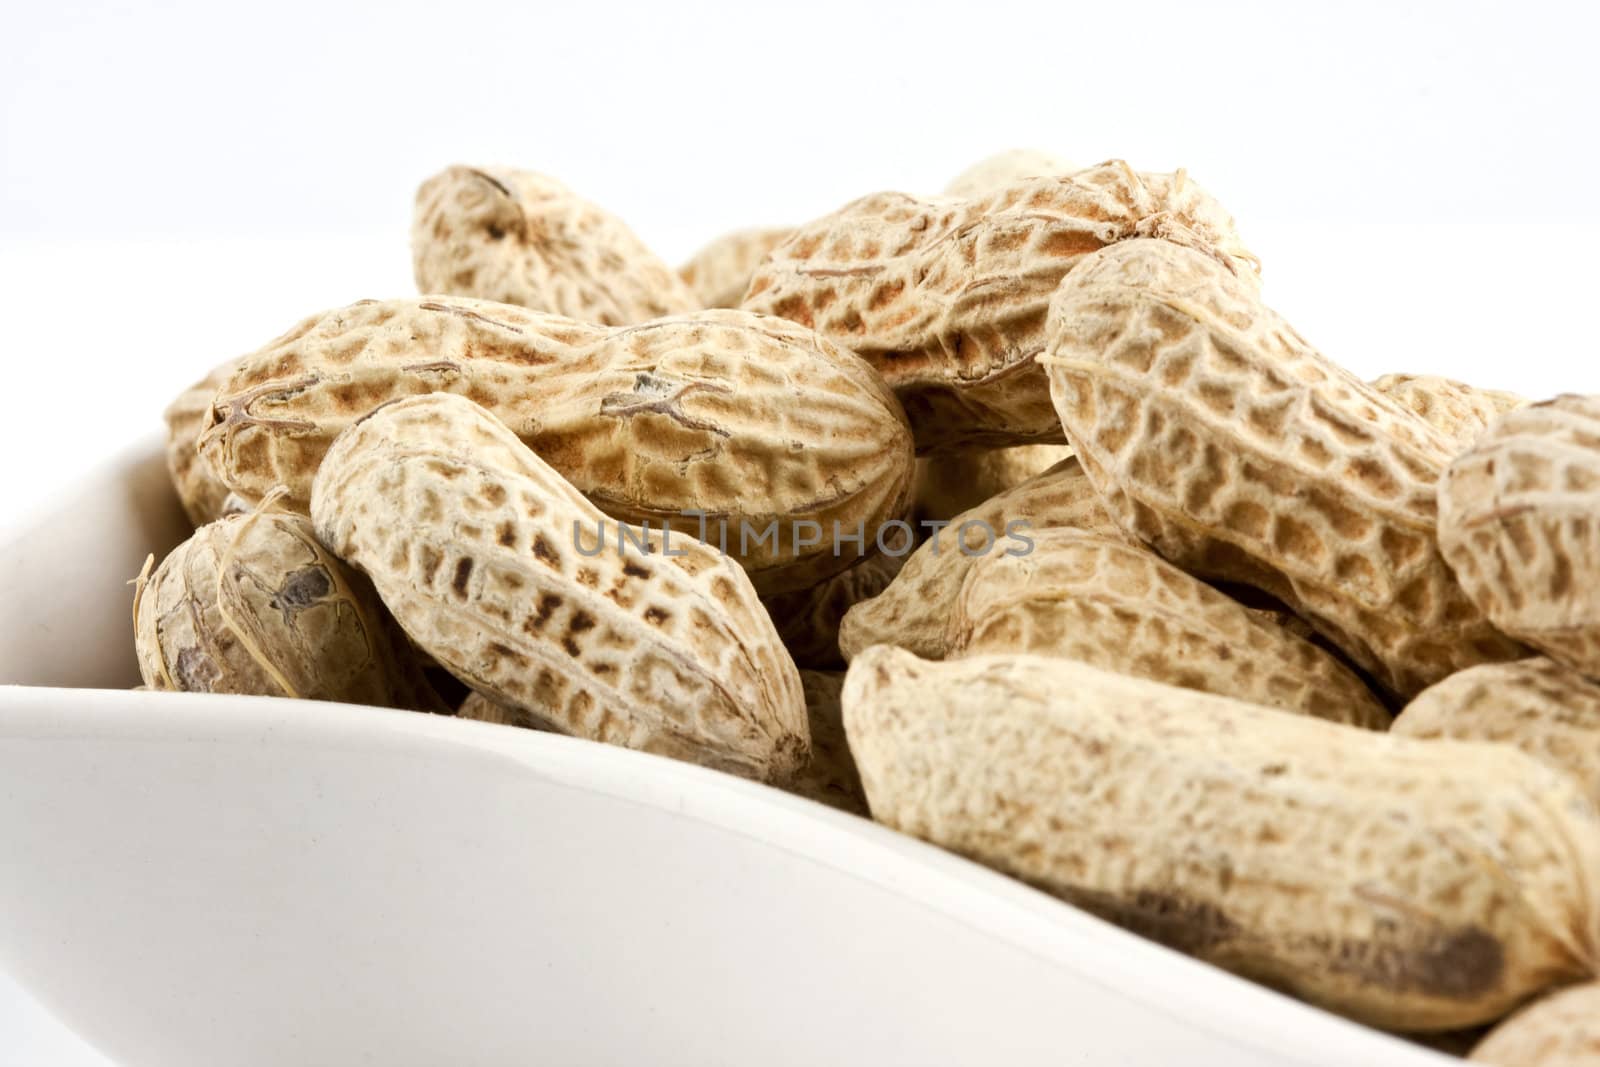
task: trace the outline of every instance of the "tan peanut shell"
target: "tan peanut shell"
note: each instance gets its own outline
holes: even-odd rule
[[[963,582],[977,559],[985,553],[1024,549],[1035,531],[1063,526],[1121,536],[1075,458],[1068,458],[1040,475],[955,517],[915,550],[883,592],[848,609],[840,625],[838,643],[846,661],[868,646],[881,643],[900,646],[930,659],[946,655],[947,627]]]
[[[152,690],[282,696],[424,710],[441,710],[366,579],[348,568],[317,541],[309,521],[298,515],[265,510],[221,519],[203,526],[136,582],[134,609],[135,648],[143,681]]]
[[[500,304],[443,297],[360,303],[311,317],[243,362],[218,397],[201,441],[202,453],[223,481],[246,496],[260,496],[279,483],[289,487],[288,505],[305,510],[318,465],[338,433],[387,400],[433,392],[459,393],[486,408],[611,517],[698,536],[702,525],[685,511],[705,512],[706,540],[725,541],[766,595],[811,586],[849,565],[850,557],[832,552],[834,522],[842,532],[872,531],[909,508],[913,462],[909,429],[893,396],[864,361],[793,323],[725,309],[614,330]]]
[[[1492,1064],[1498,1067],[1600,1067],[1600,982],[1589,981],[1550,993],[1503,1021],[1474,1048],[1468,1058],[1475,1063]]]
[[[213,472],[198,452],[197,443],[213,398],[231,376],[235,364],[230,361],[217,367],[174,399],[164,412],[167,434],[165,453],[170,476],[185,513],[194,526],[199,527],[225,514],[229,489]]]
[[[1089,253],[1129,238],[1150,235],[1197,245],[1255,284],[1255,260],[1243,247],[1225,210],[1183,174],[1139,174],[1118,160],[1063,176],[1029,178],[971,200],[920,198],[894,192],[871,195],[802,227],[759,266],[741,306],[803,323],[858,353],[881,372],[900,398],[915,431],[918,451],[1063,441],[1037,356],[1043,347],[1046,309],[1058,282]]]
[[[1593,976],[1600,933],[1593,887],[1600,883],[1600,816],[1569,778],[1506,746],[1399,738],[1116,674],[1069,660],[1020,655],[928,662],[902,650],[879,646],[853,660],[843,692],[845,727],[875,819],[1017,877],[1147,937],[1371,1025],[1398,1030],[1442,1030],[1491,1021],[1544,988]]]
[[[1600,685],[1543,656],[1508,663],[1484,665],[1454,674],[1417,695],[1393,722],[1393,733],[1416,737],[1487,741],[1510,745],[1572,775],[1600,806]]]
[[[1052,153],[1034,149],[1010,149],[984,158],[971,166],[949,182],[943,191],[946,196],[965,198],[978,197],[1018,181],[1034,177],[1069,174],[1081,168]]]
[[[1600,396],[1567,395],[1504,414],[1451,464],[1439,488],[1438,536],[1444,556],[1474,603],[1501,629],[1563,663],[1594,678],[1600,678]]]
[[[1025,555],[995,553],[977,559],[963,584],[950,620],[947,657],[1005,653],[1030,653],[1068,658],[1115,672],[1370,729],[1387,729],[1391,717],[1358,677],[1325,651],[1262,618],[1229,597],[1126,540],[1068,528],[1034,531],[1032,550]]]
[[[783,787],[788,791],[853,814],[866,816],[868,811],[859,776],[849,750],[843,726],[840,694],[845,677],[843,672],[802,669],[800,674],[805,694],[811,740],[811,758],[804,768]]]
[[[700,308],[736,308],[743,298],[755,269],[768,254],[792,235],[794,227],[769,227],[738,230],[719,236],[703,247],[678,269],[678,276],[692,291]]]
[[[456,716],[460,718],[533,730],[537,732],[563,732],[556,726],[537,714],[521,707],[502,703],[474,690],[466,696],[457,709]]]
[[[523,710],[562,732],[665,755],[764,780],[784,779],[807,759],[808,737],[801,681],[744,572],[732,559],[693,539],[635,530],[624,548],[614,524],[486,410],[457,395],[429,394],[385,405],[346,431],[331,449],[314,482],[311,513],[323,542],[370,576],[384,602],[412,639],[463,682],[497,702]],[[601,547],[596,534],[601,522],[613,536]]]
[[[1039,474],[1072,455],[1071,447],[1064,445],[1020,445],[1000,448],[976,448],[921,457],[917,461],[915,496],[917,514],[921,519],[948,520]]]
[[[699,309],[699,301],[671,268],[645,246],[626,224],[546,175],[512,169],[453,166],[425,181],[418,190],[412,238],[415,279],[421,293],[470,297],[516,305],[604,325],[620,326]]]
[[[800,666],[823,670],[842,669],[845,661],[839,647],[839,629],[844,615],[855,605],[882,593],[900,571],[910,553],[910,537],[898,530],[890,530],[885,537],[885,543],[892,549],[906,548],[903,554],[875,552],[862,558],[847,569],[812,587],[768,598],[763,601],[786,648]]]
[[[1449,378],[1429,375],[1388,374],[1371,381],[1372,388],[1400,404],[1448,437],[1457,449],[1466,449],[1501,414],[1526,405],[1529,401],[1513,393],[1478,388]]]
[[[1052,303],[1047,365],[1057,410],[1087,474],[1118,523],[1170,561],[1199,576],[1252,584],[1283,600],[1394,693],[1407,697],[1456,670],[1526,653],[1492,627],[1462,591],[1440,553],[1435,530],[1437,481],[1455,450],[1443,434],[1324,358],[1216,260],[1167,241],[1127,241],[1095,255],[1069,274]]]

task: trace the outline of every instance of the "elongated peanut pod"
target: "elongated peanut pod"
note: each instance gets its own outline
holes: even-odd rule
[[[764,596],[811,586],[848,566],[855,556],[834,551],[835,535],[873,538],[878,527],[909,508],[913,462],[910,432],[898,404],[880,378],[859,358],[793,323],[738,311],[713,311],[615,330],[504,305],[452,297],[359,303],[312,317],[243,362],[217,397],[200,440],[204,455],[223,482],[254,500],[281,483],[291,490],[285,504],[304,511],[317,468],[338,433],[386,401],[433,392],[459,393],[489,410],[612,518],[676,530],[721,544],[741,559]]]
[[[1255,258],[1243,247],[1227,212],[1184,173],[1142,174],[1115,160],[1066,175],[1030,177],[965,200],[886,192],[864,197],[800,228],[758,267],[741,307],[798,321],[858,353],[878,370],[900,398],[914,429],[918,452],[1062,441],[1062,428],[1050,404],[1046,377],[1034,361],[1044,347],[1046,310],[1055,287],[1091,252],[1138,236],[1158,237],[1199,247],[1252,286],[1258,275]]]
[[[1600,679],[1600,396],[1567,395],[1500,416],[1449,468],[1439,488],[1438,536],[1444,556],[1476,606],[1505,632],[1592,678]]]
[[[325,543],[370,576],[384,602],[413,640],[460,680],[498,703],[521,709],[565,733],[662,754],[764,780],[786,779],[808,759],[808,733],[801,681],[744,572],[729,558],[693,539],[630,528],[624,533],[487,411],[462,397],[434,393],[385,405],[341,435],[315,477],[312,516]]]
[[[845,728],[875,820],[1001,870],[1160,942],[1373,1025],[1400,1030],[1441,1030],[1489,1022],[1545,989],[1594,976],[1600,939],[1600,815],[1570,778],[1507,746],[1399,738],[1120,675],[1072,661],[1021,655],[929,662],[897,649],[877,647],[853,660],[843,692]]]
[[[1495,629],[1463,591],[1439,550],[1436,508],[1438,482],[1456,449],[1439,431],[1324,358],[1215,259],[1165,241],[1125,241],[1087,259],[1066,278],[1052,303],[1046,363],[1057,410],[1086,473],[1119,525],[1178,566],[1202,577],[1253,584],[1287,603],[1395,695],[1409,696],[1458,669],[1526,655],[1524,648]]]
[[[351,571],[318,542],[307,518],[266,509],[222,518],[200,528],[153,571],[140,575],[134,610],[135,644],[142,678],[150,689],[283,696],[425,710],[444,710],[364,577]]]
[[[415,277],[420,291],[498,301],[605,325],[625,325],[696,310],[700,305],[685,283],[619,219],[546,175],[508,168],[453,166],[425,181],[418,190],[412,240]]]
[[[1038,530],[1028,554],[994,553],[978,558],[963,584],[948,628],[948,656],[1012,652],[1060,656],[1134,676],[1371,729],[1387,729],[1391,715],[1355,674],[1328,653],[1125,539],[1070,529]]]
[[[885,591],[848,609],[839,627],[839,647],[846,661],[871,644],[893,644],[936,659],[946,654],[949,620],[962,584],[977,559],[991,552],[1024,551],[1034,531],[1059,527],[1077,528],[1121,536],[1075,458],[1069,458],[1042,474],[955,517],[912,553]]]

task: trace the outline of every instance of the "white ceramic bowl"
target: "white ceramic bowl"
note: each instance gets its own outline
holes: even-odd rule
[[[127,1067],[199,1065],[682,1064],[1310,1064],[1421,1067],[1447,1059],[1321,1012],[1135,937],[1006,878],[880,827],[764,787],[665,759],[545,734],[418,714],[276,699],[57,688],[134,685],[127,582],[148,550],[160,552],[185,534],[152,442],[75,487],[0,541],[0,681],[25,684],[0,687],[0,964],[90,1041]]]

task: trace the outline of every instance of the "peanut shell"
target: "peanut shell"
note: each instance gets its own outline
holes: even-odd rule
[[[915,550],[883,593],[850,607],[840,624],[838,645],[846,661],[871,644],[895,644],[930,659],[946,655],[948,623],[962,585],[977,558],[991,551],[1021,550],[1036,531],[1057,527],[1080,529],[1121,536],[1075,458],[1066,459],[1043,473],[955,517]],[[1020,537],[1006,537],[1009,529]]]
[[[1111,673],[1075,661],[1020,655],[928,662],[902,650],[879,646],[853,660],[842,695],[847,734],[875,820],[1005,872],[1145,936],[1371,1025],[1398,1030],[1445,1030],[1491,1021],[1542,990],[1594,976],[1600,934],[1593,888],[1600,880],[1600,816],[1569,778],[1506,746],[1395,737]]]
[[[1033,149],[1011,149],[994,154],[975,163],[949,182],[943,191],[946,196],[962,198],[978,197],[1016,182],[1034,177],[1070,174],[1081,168],[1052,153]]]
[[[1396,695],[1409,696],[1458,669],[1526,654],[1476,610],[1440,554],[1435,529],[1437,484],[1455,449],[1439,431],[1325,359],[1216,260],[1168,241],[1129,241],[1096,254],[1069,274],[1052,304],[1047,365],[1057,409],[1086,473],[1117,522],[1168,560],[1199,576],[1254,585],[1281,599]]]
[[[153,690],[281,696],[423,710],[442,710],[367,581],[346,567],[317,541],[309,521],[298,515],[264,510],[220,519],[203,526],[137,581],[134,608],[135,648],[144,685]]]
[[[746,575],[732,559],[691,538],[629,528],[627,542],[592,504],[487,411],[461,396],[430,394],[389,403],[350,428],[335,442],[313,484],[312,514],[321,539],[371,578],[383,600],[414,642],[475,691],[573,735],[664,755],[763,780],[782,780],[803,766],[808,756],[808,730],[801,681]],[[615,538],[598,543],[601,522]]]
[[[1043,348],[1046,308],[1059,281],[1089,253],[1132,237],[1155,236],[1197,245],[1255,284],[1256,261],[1243,247],[1225,210],[1183,174],[1139,174],[1118,160],[1063,176],[1030,178],[970,200],[879,193],[857,200],[831,215],[803,226],[758,267],[742,307],[791,319],[849,347],[878,369],[900,398],[915,431],[918,452],[1063,441],[1037,356]]]
[[[917,514],[921,519],[948,520],[1041,473],[1072,455],[1071,447],[1064,445],[1020,445],[1000,448],[976,448],[921,457],[917,461],[915,495]]]
[[[501,703],[479,692],[471,691],[463,700],[455,712],[458,718],[529,729],[536,732],[559,733],[563,732],[555,725],[536,714],[520,707]]]
[[[419,291],[508,303],[604,325],[620,326],[699,309],[699,301],[664,261],[651,252],[626,224],[546,175],[506,168],[451,167],[425,181],[418,190],[412,240],[414,270]]]
[[[1513,393],[1478,388],[1446,377],[1426,375],[1388,374],[1371,381],[1371,387],[1414,413],[1446,436],[1458,450],[1468,448],[1490,423],[1504,413],[1526,405],[1529,401]]]
[[[175,398],[163,413],[167,428],[166,457],[169,473],[182,506],[191,523],[198,528],[224,515],[228,509],[229,489],[211,470],[207,462],[198,453],[197,442],[213,399],[232,374],[235,362],[229,361],[218,366]]]
[[[770,227],[738,230],[720,236],[703,247],[678,269],[678,276],[692,291],[699,305],[704,308],[736,308],[745,294],[755,269],[768,254],[792,235],[794,227]]]
[[[1451,464],[1439,488],[1438,536],[1444,556],[1473,602],[1502,630],[1589,677],[1600,678],[1600,396],[1567,395],[1504,414]]]
[[[203,455],[226,484],[247,496],[260,496],[277,484],[288,486],[287,506],[305,510],[316,470],[339,431],[388,400],[432,392],[458,393],[487,408],[612,518],[700,536],[701,520],[685,513],[704,512],[706,540],[725,542],[767,596],[812,586],[849,565],[852,557],[833,552],[833,532],[872,531],[909,508],[913,467],[910,432],[892,394],[867,364],[812,332],[785,321],[725,309],[615,330],[504,305],[454,298],[416,298],[357,304],[312,317],[243,362],[216,400],[200,442]]]
[[[907,542],[905,554],[875,552],[813,587],[765,599],[764,603],[786,647],[799,666],[825,670],[842,669],[845,661],[839,647],[839,629],[845,614],[855,605],[882,593],[899,573],[911,551]],[[889,547],[900,548],[901,538]]]
[[[840,695],[845,676],[843,672],[801,669],[800,674],[805,693],[811,741],[811,760],[784,788],[788,791],[853,814],[867,816],[867,807],[859,776],[847,744],[843,725]]]
[[[1591,981],[1553,992],[1525,1007],[1500,1024],[1475,1047],[1468,1058],[1471,1062],[1497,1065],[1501,1067],[1600,1067],[1600,983]]]
[[[1330,654],[1266,620],[1220,592],[1124,539],[1069,529],[1037,530],[1028,555],[992,554],[977,559],[962,586],[948,628],[947,657],[1005,653],[1029,653],[1068,658],[1124,674],[1374,730],[1387,729],[1391,717],[1365,684]]]
[[[1459,672],[1424,690],[1405,707],[1393,724],[1393,733],[1415,737],[1485,741],[1510,745],[1573,776],[1596,804],[1600,806],[1600,685],[1548,658],[1536,657],[1510,663],[1486,665]]]

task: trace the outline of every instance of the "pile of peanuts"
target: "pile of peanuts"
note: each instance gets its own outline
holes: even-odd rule
[[[1325,358],[1261,300],[1260,269],[1222,206],[1183,172],[1143,173],[1118,160],[1082,168],[1034,151],[986,159],[937,196],[877,192],[801,226],[752,229],[717,239],[675,272],[617,218],[540,173],[452,166],[419,187],[413,233],[416,295],[318,312],[185,390],[167,411],[171,476],[196,532],[135,582],[135,644],[147,688],[289,696],[433,712],[622,745],[748,777],[877,821],[999,870],[1149,938],[1362,1022],[1500,1063],[1600,1063],[1600,396],[1536,402],[1438,377],[1393,374],[1365,383]]]

